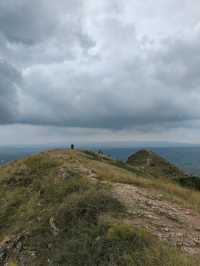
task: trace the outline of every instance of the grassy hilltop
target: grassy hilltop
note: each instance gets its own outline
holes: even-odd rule
[[[0,265],[17,266],[25,265],[42,266],[50,265],[57,266],[62,265],[73,266],[199,266],[200,246],[200,193],[190,188],[185,188],[178,184],[177,178],[188,178],[180,170],[170,167],[173,178],[165,178],[156,168],[152,160],[145,165],[146,159],[137,157],[134,162],[129,159],[128,163],[113,160],[106,156],[89,151],[67,150],[54,150],[29,157],[0,167]]]

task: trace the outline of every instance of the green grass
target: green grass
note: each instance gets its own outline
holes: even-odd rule
[[[133,155],[128,158],[128,164],[138,167],[143,168],[144,172],[149,175],[149,174],[153,176],[154,178],[158,178],[162,176],[168,179],[181,178],[185,176],[186,176],[185,173],[162,157],[151,151],[145,150],[140,150]]]
[[[22,247],[20,252],[15,249],[7,254],[11,265],[19,266],[23,265],[21,259],[25,265],[42,266],[47,265],[62,266],[195,266],[199,265],[192,259],[185,256],[177,250],[158,240],[148,232],[123,223],[123,217],[127,216],[126,208],[117,199],[113,197],[109,185],[92,182],[80,172],[79,176],[77,173],[67,180],[58,176],[59,168],[65,166],[66,170],[72,173],[73,165],[77,166],[77,160],[71,151],[69,163],[64,157],[63,161],[58,157],[48,154],[30,157],[24,161],[14,163],[0,169],[0,243],[6,239],[13,239],[22,234]],[[86,159],[82,154],[78,158],[80,164],[86,167],[90,164],[107,180],[136,184],[145,187],[151,187],[155,185],[152,180],[138,178],[134,173],[109,163],[105,163]],[[165,189],[159,182],[156,189]],[[106,215],[107,221],[100,218]],[[179,197],[183,196],[180,188]],[[118,221],[117,225],[112,221]]]
[[[99,167],[100,169],[96,178],[103,181],[115,182],[125,184],[133,185],[139,187],[148,189],[153,194],[158,194],[162,195],[162,198],[171,202],[175,202],[181,206],[190,208],[200,213],[200,193],[191,187],[187,186],[180,184],[175,180],[171,180],[164,178],[160,177],[154,178],[151,176],[146,175],[141,171],[137,169],[135,171],[134,167],[127,166],[126,164],[119,163],[114,161],[113,164],[109,163],[111,167],[107,167],[104,164],[101,168],[97,163],[95,167]]]
[[[195,190],[200,191],[200,178],[195,176],[191,176],[191,177],[180,178],[176,180],[178,184],[179,184],[184,187],[188,187]]]

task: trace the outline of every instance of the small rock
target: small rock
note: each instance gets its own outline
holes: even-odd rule
[[[59,234],[59,229],[57,228],[53,217],[51,217],[49,221],[50,227],[52,230],[53,235],[56,236]]]
[[[33,257],[37,256],[36,255],[36,252],[34,251],[32,251],[30,255]]]
[[[20,252],[21,252],[22,248],[23,248],[23,246],[22,242],[18,242],[16,246],[17,251]]]
[[[0,247],[0,262],[3,262],[5,260],[7,253],[6,249],[2,247]]]
[[[177,233],[176,236],[180,238],[181,237],[183,237],[183,233]]]
[[[146,217],[152,219],[154,217],[150,214],[147,214]]]
[[[50,242],[48,245],[49,250],[50,249],[52,248],[52,244]]]
[[[186,209],[185,214],[190,215],[191,215],[191,210],[187,210]]]
[[[199,246],[200,244],[200,238],[195,238],[194,241],[195,244]]]
[[[165,227],[166,228],[163,228],[164,233],[165,232],[169,232],[170,231],[169,228]]]
[[[189,241],[184,241],[183,244],[185,247],[193,247],[194,246],[194,242],[191,240],[187,240]]]

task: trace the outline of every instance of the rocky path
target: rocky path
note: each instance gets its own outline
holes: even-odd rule
[[[156,236],[162,240],[166,241],[175,246],[180,248],[184,251],[191,255],[200,255],[200,214],[190,209],[181,207],[177,204],[164,200],[162,196],[159,192],[148,189],[121,183],[112,183],[105,181],[101,182],[109,184],[112,186],[113,196],[120,200],[126,207],[128,211],[128,215],[124,222],[132,224],[136,226],[145,228]],[[85,172],[88,177],[95,182],[98,179],[96,175],[93,171],[83,168],[81,172]]]
[[[180,247],[183,250],[192,255],[199,254],[200,256],[200,214],[196,213],[190,209],[182,208],[175,204],[170,203],[162,199],[160,195],[152,195],[152,192],[147,189],[139,188],[132,185],[113,183],[113,192],[114,196],[118,198],[122,202],[126,205],[129,215],[126,221],[128,223],[134,224],[136,226],[143,227],[150,231],[155,235],[159,237],[161,240],[165,240],[176,246]]]
[[[184,251],[191,255],[200,255],[200,214],[190,209],[185,208],[164,199],[160,193],[147,188],[136,187],[138,186],[119,183],[111,183],[107,181],[100,181],[112,185],[113,196],[120,200],[127,208],[128,214],[124,221],[125,222],[132,224],[136,226],[145,228],[161,239],[167,241],[173,245],[179,247]],[[99,180],[96,165],[93,170],[89,165],[85,165],[81,162],[76,161],[69,165],[74,173],[76,172],[88,177],[91,181],[95,182]],[[66,169],[63,168],[60,174],[65,178]]]

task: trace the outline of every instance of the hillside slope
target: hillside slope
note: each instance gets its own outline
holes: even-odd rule
[[[131,165],[136,166],[140,168],[145,170],[148,174],[150,174],[154,177],[165,177],[173,179],[177,178],[181,178],[186,176],[186,174],[177,167],[169,162],[165,159],[153,152],[148,150],[140,150],[128,158],[128,159],[127,163]]]
[[[88,151],[68,150],[54,150],[11,163],[0,168],[0,265],[29,265],[42,266],[46,265],[89,266],[134,266],[152,265],[159,266],[197,266],[200,253],[200,193],[195,191],[181,187],[169,180],[148,178],[142,169],[121,162],[115,161],[108,157]]]
[[[185,187],[187,187],[200,191],[200,178],[195,176],[190,176],[173,164],[169,162],[164,158],[149,150],[140,150],[128,158],[127,163],[136,169],[141,170],[139,171],[144,173],[142,174],[147,177],[154,178],[166,178],[172,180],[181,185]]]

